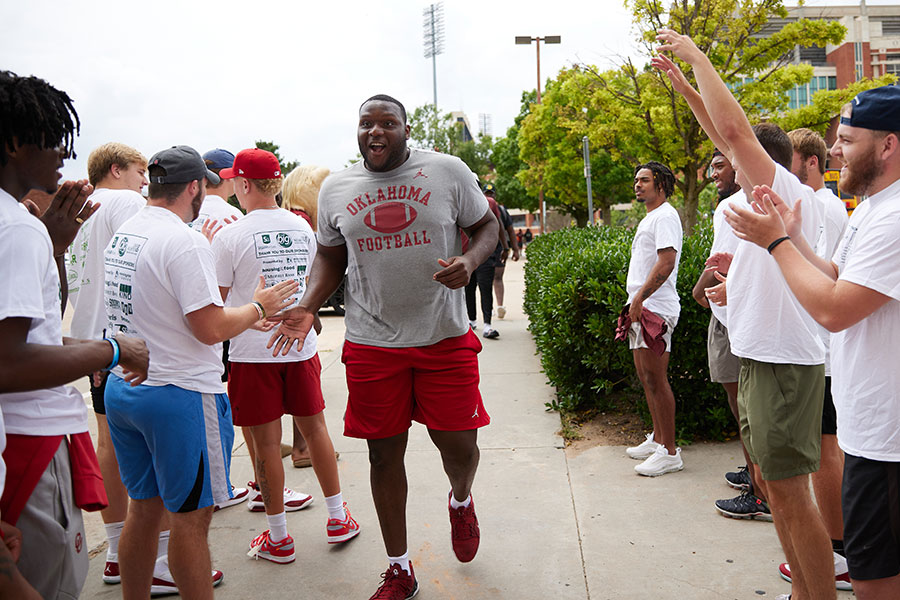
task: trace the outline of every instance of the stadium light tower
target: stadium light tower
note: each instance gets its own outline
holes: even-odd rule
[[[432,58],[433,68],[433,81],[434,101],[435,111],[437,111],[436,56],[443,53],[444,30],[443,11],[443,1],[431,4],[423,10],[424,48],[424,58]]]

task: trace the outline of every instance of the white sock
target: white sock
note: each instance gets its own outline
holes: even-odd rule
[[[286,514],[283,510],[281,513],[274,515],[266,515],[267,524],[270,531],[269,539],[274,542],[278,542],[283,540],[287,537]]]
[[[452,491],[451,489],[450,496],[450,507],[454,509],[463,508],[467,507],[470,505],[472,498],[471,494],[462,502],[457,501],[453,495]]]
[[[475,329],[477,324],[476,321],[470,320],[469,323],[472,329]]]
[[[333,518],[342,521],[346,519],[346,513],[343,506],[342,492],[338,492],[338,494],[329,497],[325,497],[326,506],[329,514],[329,518]]]
[[[168,545],[170,533],[169,529],[160,532],[158,540],[157,559],[154,569],[154,576],[160,575],[160,574],[169,576],[168,555]]]
[[[486,334],[490,332],[492,330],[491,325],[486,323],[484,327],[484,333]]]
[[[406,573],[411,575],[408,551],[399,557],[394,557],[388,556],[389,562],[391,564],[396,564],[402,568]]]
[[[124,526],[124,521],[120,522],[108,523],[104,525],[108,542],[107,560],[113,559],[114,561],[117,556],[119,542],[122,530]]]

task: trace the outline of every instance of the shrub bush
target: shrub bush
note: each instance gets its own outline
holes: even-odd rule
[[[633,230],[615,227],[572,228],[537,236],[527,249],[524,306],[546,375],[557,390],[558,398],[550,407],[560,410],[610,409],[617,392],[625,392],[646,419],[649,415],[640,384],[635,375],[632,355],[626,343],[614,341],[616,319],[627,298],[625,287]],[[699,306],[691,296],[692,287],[700,275],[712,241],[711,220],[699,223],[694,234],[685,237],[676,287],[681,298],[681,313],[674,335],[669,368],[669,378],[676,401],[676,429],[679,440],[690,440],[696,437],[718,439],[735,428],[721,385],[709,383],[706,350],[706,335],[710,311]]]

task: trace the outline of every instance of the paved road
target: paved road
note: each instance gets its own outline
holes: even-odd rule
[[[790,589],[777,575],[777,565],[782,559],[772,524],[724,519],[713,510],[714,499],[733,496],[721,475],[742,461],[738,444],[702,444],[684,448],[685,471],[656,478],[637,477],[623,447],[598,447],[576,454],[563,450],[557,415],[543,410],[554,391],[547,385],[521,308],[523,265],[510,262],[505,275],[508,317],[494,322],[502,337],[485,341],[481,357],[482,391],[493,422],[480,433],[481,463],[474,489],[483,538],[478,558],[464,566],[455,560],[450,545],[446,502],[449,487],[438,454],[419,424],[411,432],[407,462],[410,490],[408,507],[409,545],[423,599],[597,600],[602,599],[729,599],[772,598]],[[298,545],[298,561],[287,566],[246,558],[247,543],[266,527],[263,513],[249,513],[243,504],[215,514],[209,538],[215,568],[225,571],[225,582],[215,593],[221,600],[291,596],[314,599],[367,599],[374,591],[387,564],[369,489],[365,442],[341,436],[346,390],[339,349],[343,333],[342,318],[327,315],[320,343],[327,421],[337,449],[344,496],[363,529],[359,538],[342,547],[329,547],[325,540],[326,509],[311,469],[293,469],[286,459],[287,484],[317,496],[312,508],[288,515],[288,527]],[[101,584],[105,551],[94,557],[83,598],[119,598],[120,587]],[[232,464],[232,481],[239,486],[252,477],[249,460],[239,432]],[[102,528],[96,515],[89,515],[89,547],[103,544]]]

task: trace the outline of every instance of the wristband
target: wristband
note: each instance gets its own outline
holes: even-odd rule
[[[263,319],[267,316],[265,310],[263,306],[260,302],[256,301],[252,301],[251,303],[256,309],[259,316],[259,320]]]
[[[790,236],[784,236],[777,239],[770,244],[767,248],[768,253],[771,254],[776,247],[783,242],[791,239]]]
[[[111,362],[109,365],[102,369],[102,371],[110,371],[118,365],[120,357],[120,348],[117,341],[113,338],[103,338],[112,345],[113,353],[113,357]]]

